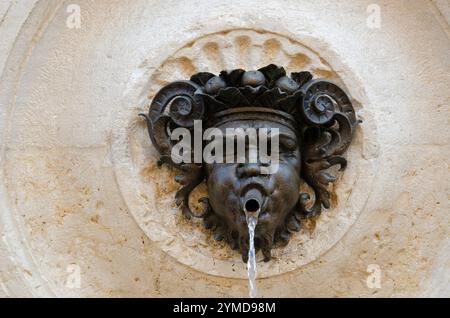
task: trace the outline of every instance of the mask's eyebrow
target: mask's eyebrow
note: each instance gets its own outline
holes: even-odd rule
[[[284,133],[280,133],[279,135],[279,139],[282,140],[293,142],[295,143],[296,141],[296,137],[289,134]]]
[[[297,140],[296,136],[291,135],[284,132],[278,132],[269,132],[268,135],[269,140],[275,136],[278,136],[279,141],[284,144],[287,145],[291,145],[296,146],[297,144]]]
[[[283,132],[282,132],[276,131],[278,132],[268,132],[268,136],[267,140],[271,142],[272,138],[276,136],[278,138],[280,146],[281,146],[285,149],[291,151],[295,150],[298,146],[297,140],[296,136]]]

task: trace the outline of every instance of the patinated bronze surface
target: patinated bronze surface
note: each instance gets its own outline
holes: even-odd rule
[[[337,178],[328,168],[338,164],[341,170],[345,169],[347,162],[342,155],[350,144],[358,121],[350,100],[343,90],[333,83],[323,80],[314,80],[309,72],[292,73],[289,78],[283,68],[272,64],[255,71],[234,70],[221,72],[218,76],[204,72],[193,75],[190,80],[173,82],[162,88],[153,99],[148,114],[142,114],[147,120],[149,134],[153,144],[161,155],[159,163],[168,164],[180,170],[181,174],[175,178],[182,186],[176,194],[176,201],[187,218],[202,217],[206,228],[214,230],[216,240],[225,240],[234,249],[239,249],[245,261],[248,251],[248,231],[244,211],[259,211],[255,237],[256,248],[262,252],[267,262],[271,257],[271,248],[288,243],[291,233],[299,231],[303,219],[320,215],[322,208],[330,208],[330,194],[329,185]],[[203,120],[203,129],[214,127],[223,130],[236,127],[247,128],[278,128],[280,133],[279,168],[274,174],[264,175],[260,173],[261,163],[186,163],[176,164],[170,156],[174,142],[170,138],[170,131],[178,127],[184,127],[193,130],[194,120]],[[205,180],[208,188],[208,198],[201,199],[206,207],[202,215],[195,215],[189,207],[189,196],[192,190]],[[305,183],[312,189],[313,197],[300,191],[301,183]]]

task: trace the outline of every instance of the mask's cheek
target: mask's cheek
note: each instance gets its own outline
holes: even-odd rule
[[[280,163],[280,165],[287,165],[298,175],[300,175],[301,165],[301,156],[300,151],[296,150],[296,151],[280,153],[279,157]]]
[[[290,212],[295,206],[299,199],[300,177],[296,169],[292,165],[286,164],[281,164],[277,173],[272,176],[275,185],[273,193],[269,198],[268,207],[268,213],[267,220],[275,224],[281,224]]]
[[[212,167],[207,167],[208,171],[208,178],[207,183],[209,200],[213,210],[219,215],[231,219],[238,212],[235,210],[239,208],[239,200],[237,193],[238,180],[235,173],[236,169],[235,165],[215,165]]]

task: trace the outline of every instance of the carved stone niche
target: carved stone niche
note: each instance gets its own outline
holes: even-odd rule
[[[215,240],[224,240],[234,249],[239,250],[246,262],[249,245],[249,234],[244,212],[258,211],[258,224],[255,231],[256,250],[261,250],[265,261],[270,261],[272,247],[288,244],[292,232],[298,232],[306,219],[318,217],[323,210],[331,207],[332,190],[330,186],[336,179],[337,170],[333,168],[338,165],[341,171],[346,168],[347,162],[343,155],[351,143],[355,129],[358,124],[354,109],[348,96],[339,86],[327,80],[315,79],[308,71],[296,72],[287,77],[285,68],[271,64],[256,71],[235,70],[222,72],[218,75],[206,72],[197,73],[188,80],[176,81],[168,84],[156,94],[150,106],[148,114],[142,114],[146,119],[151,140],[160,155],[159,165],[168,164],[182,172],[174,179],[183,186],[176,193],[175,200],[186,218],[203,218],[205,227],[214,231]],[[261,172],[269,165],[259,159],[255,162],[233,160],[206,162],[203,158],[199,162],[194,160],[194,146],[185,161],[174,158],[173,148],[179,140],[172,140],[171,133],[178,128],[185,128],[193,135],[209,128],[216,128],[225,134],[228,128],[253,128],[257,131],[277,129],[279,145],[276,149],[279,160],[276,170],[271,173]],[[202,181],[206,181],[209,196],[201,199],[206,209],[200,214],[193,213],[189,205],[190,194]],[[202,121],[201,129],[196,127],[195,121]],[[306,185],[312,194],[302,190]]]

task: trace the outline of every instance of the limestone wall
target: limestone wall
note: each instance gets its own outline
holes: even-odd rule
[[[315,226],[306,227],[292,239],[288,247],[274,251],[275,259],[269,263],[259,262],[258,290],[262,297],[349,297],[450,296],[449,134],[450,100],[450,4],[449,0],[309,1],[222,1],[210,0],[174,1],[3,0],[0,4],[0,296],[79,296],[148,297],[162,296],[223,297],[244,297],[248,295],[245,267],[237,253],[215,241],[199,222],[185,220],[172,201],[177,187],[171,169],[156,167],[156,153],[137,114],[147,110],[149,101],[160,87],[173,80],[188,78],[192,73],[241,67],[250,70],[272,63],[285,66],[288,71],[310,70],[315,76],[334,80],[347,89],[362,123],[347,154],[349,168],[336,184],[336,205],[317,220]]]

